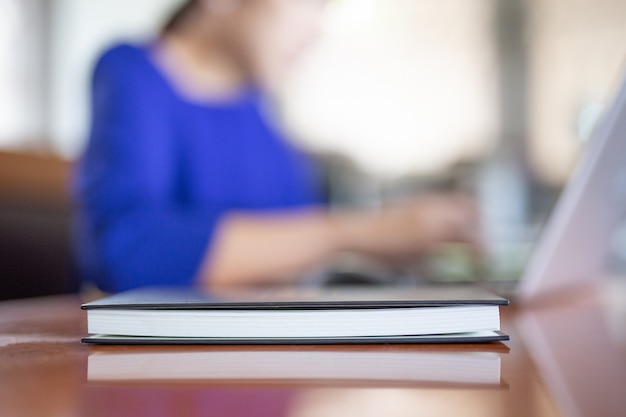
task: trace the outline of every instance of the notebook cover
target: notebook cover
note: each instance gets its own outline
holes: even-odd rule
[[[427,307],[469,305],[508,305],[509,301],[477,286],[466,285],[461,286],[396,287],[390,288],[381,287],[347,288],[276,288],[216,295],[212,295],[192,289],[172,288],[148,288],[129,291],[101,299],[81,306],[84,310],[107,309],[195,310],[246,309],[254,310],[265,309],[333,309],[374,308]]]

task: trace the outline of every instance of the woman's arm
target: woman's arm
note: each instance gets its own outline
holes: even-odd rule
[[[219,226],[210,250],[207,255],[199,278],[203,286],[212,288],[269,283],[286,283],[291,281],[301,272],[327,258],[340,248],[340,240],[338,231],[331,216],[322,211],[307,211],[296,213],[259,215],[242,213],[226,215]]]
[[[396,259],[410,258],[423,253],[439,243],[450,241],[460,241],[479,246],[476,210],[469,199],[459,196],[429,196],[397,204],[379,211],[349,211],[334,214],[318,211],[258,216],[251,214],[232,214],[222,220],[210,252],[207,256],[199,278],[201,285],[211,288],[219,288],[264,283],[284,283],[292,281],[299,273],[341,251],[355,251],[373,256]]]

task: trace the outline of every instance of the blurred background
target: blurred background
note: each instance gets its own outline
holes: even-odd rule
[[[328,192],[335,205],[374,205],[418,190],[465,189],[475,192],[484,214],[484,227],[494,276],[514,278],[523,264],[535,238],[599,119],[622,80],[626,61],[626,0],[331,0],[326,14],[323,37],[276,94],[275,111],[281,124],[299,144],[318,156],[325,166]],[[73,286],[70,240],[71,201],[68,190],[72,163],[80,154],[87,137],[89,80],[95,59],[105,47],[116,41],[150,39],[179,0],[0,0],[0,299],[59,293]],[[618,270],[626,261],[626,233],[617,232],[613,265]],[[440,275],[463,276],[450,261],[440,263]]]

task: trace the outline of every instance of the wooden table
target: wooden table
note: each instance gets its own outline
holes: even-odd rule
[[[587,297],[547,308],[528,310],[504,309],[503,326],[513,339],[505,345],[364,347],[338,348],[286,347],[284,358],[291,360],[304,352],[314,360],[328,357],[318,352],[339,352],[350,355],[366,354],[373,358],[364,370],[367,376],[395,353],[408,354],[408,367],[438,356],[464,359],[484,356],[490,358],[490,366],[501,363],[501,383],[487,384],[432,379],[396,381],[348,378],[343,364],[336,366],[336,375],[328,375],[328,363],[320,364],[327,376],[321,380],[304,377],[278,378],[269,371],[263,378],[216,378],[199,372],[187,379],[179,377],[185,360],[220,353],[276,352],[276,348],[246,348],[88,347],[80,344],[79,338],[86,333],[85,315],[79,308],[80,300],[64,297],[0,303],[0,416],[4,417],[189,416],[271,416],[275,417],[372,416],[400,417],[411,416],[626,416],[626,319],[624,299],[612,290],[606,296]],[[121,362],[111,368],[124,378],[102,381],[94,373],[101,358]],[[306,372],[319,371],[320,365],[303,363]],[[176,380],[163,378],[169,363]],[[437,375],[439,368],[435,367],[424,374]],[[239,369],[249,376],[255,369]],[[477,376],[486,369],[476,369]],[[150,366],[149,358],[157,358]]]

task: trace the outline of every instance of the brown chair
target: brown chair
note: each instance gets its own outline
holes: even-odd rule
[[[71,204],[67,187],[69,180],[70,164],[56,157],[14,153],[0,152],[0,300],[61,294],[77,291],[78,283],[72,265],[70,229],[71,217]]]

